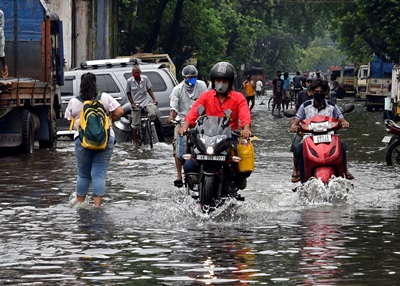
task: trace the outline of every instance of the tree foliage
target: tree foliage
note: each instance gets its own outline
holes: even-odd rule
[[[343,59],[335,45],[326,44],[326,40],[313,42],[317,37],[322,39],[333,30],[332,39],[337,40],[342,53],[348,55],[350,60],[363,61],[372,56],[372,52],[387,59],[399,61],[400,30],[398,17],[400,13],[398,0],[370,0],[322,1],[278,0],[119,0],[121,11],[121,25],[125,33],[120,34],[121,54],[130,54],[140,52],[168,53],[175,62],[178,71],[192,58],[197,59],[197,66],[201,74],[207,76],[212,66],[219,61],[230,61],[240,74],[240,69],[254,66],[263,67],[272,76],[278,68],[285,71],[324,69],[334,62]]]
[[[400,20],[398,15],[400,15],[400,2],[397,0],[359,0],[353,3],[342,4],[333,14],[331,28],[337,32],[340,47],[346,52],[351,60],[361,62],[371,60],[373,53],[383,60],[395,62],[400,62]]]

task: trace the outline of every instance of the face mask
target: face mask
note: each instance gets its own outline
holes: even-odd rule
[[[315,100],[320,102],[324,100],[325,96],[325,93],[321,92],[315,92],[314,94],[314,98]]]
[[[222,94],[227,92],[229,84],[228,86],[228,84],[220,83],[215,83],[215,88],[214,88],[217,92]]]
[[[196,77],[192,77],[194,78],[190,78],[186,79],[186,83],[190,86],[195,86],[197,79]]]
[[[135,74],[133,75],[135,79],[135,80],[139,80],[141,78],[140,74]]]

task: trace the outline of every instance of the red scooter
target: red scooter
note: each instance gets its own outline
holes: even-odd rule
[[[341,126],[338,120],[334,118],[322,115],[316,115],[311,118],[301,121],[299,125],[299,131],[304,134],[303,143],[304,177],[302,184],[313,177],[321,180],[324,184],[328,184],[332,176],[339,177],[345,177],[345,165],[343,161],[343,153],[344,151],[339,136],[334,133],[341,128]],[[354,104],[346,104],[342,113],[351,112],[355,108]]]
[[[303,153],[305,181],[307,181],[312,177],[319,179],[324,183],[327,184],[332,176],[340,177],[344,177],[344,168],[342,144],[339,137],[333,132],[341,127],[338,121],[334,118],[322,115],[317,115],[309,119],[303,120],[300,124],[300,131],[304,134],[303,145]]]

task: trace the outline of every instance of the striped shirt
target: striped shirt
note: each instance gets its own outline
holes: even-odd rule
[[[337,119],[341,118],[345,118],[344,117],[338,106],[332,102],[328,100],[324,100],[324,105],[319,109],[315,106],[313,98],[304,102],[300,107],[297,113],[296,114],[296,118],[298,118],[301,122],[301,120],[308,119],[318,114],[327,116],[332,117]]]

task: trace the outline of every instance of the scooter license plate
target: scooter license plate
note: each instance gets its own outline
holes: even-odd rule
[[[198,155],[195,157],[199,160],[217,161],[225,161],[225,156],[216,156],[202,155]]]
[[[313,140],[315,144],[324,143],[328,143],[332,141],[331,137],[332,136],[328,134],[324,134],[322,135],[317,135],[313,136]]]
[[[385,136],[382,140],[382,143],[389,143],[392,137],[391,135],[389,135]]]

